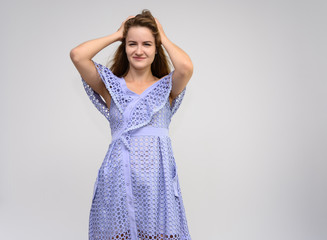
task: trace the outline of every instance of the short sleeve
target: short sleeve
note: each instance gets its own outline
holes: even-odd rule
[[[87,95],[93,104],[99,111],[102,114],[109,120],[109,110],[105,102],[97,92],[93,90],[89,84],[82,78],[81,78],[83,85]],[[108,78],[110,77],[103,73],[109,72],[109,76],[111,74],[113,75],[111,71],[106,67],[100,64],[95,62],[92,59],[92,61],[96,67],[97,70],[101,78],[104,83],[108,82]]]
[[[177,110],[180,106],[184,97],[186,90],[186,85],[184,88],[172,102],[171,109],[172,114],[171,112],[171,114],[174,115]]]

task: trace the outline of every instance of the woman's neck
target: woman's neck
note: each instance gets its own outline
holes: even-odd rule
[[[126,78],[128,82],[136,82],[141,83],[150,82],[157,79],[152,73],[151,68],[143,69],[138,69],[130,68],[128,72],[125,76],[124,78],[126,81]]]

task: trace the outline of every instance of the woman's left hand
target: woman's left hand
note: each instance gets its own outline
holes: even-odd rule
[[[156,17],[155,19],[159,32],[161,38],[166,37],[162,26]]]

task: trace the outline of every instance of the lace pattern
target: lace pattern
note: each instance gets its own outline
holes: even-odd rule
[[[178,172],[169,135],[156,135],[152,134],[133,135],[133,130],[151,127],[151,134],[154,126],[157,130],[168,130],[172,117],[180,106],[185,94],[186,87],[173,101],[171,106],[169,102],[169,96],[172,86],[172,72],[163,78],[145,93],[138,96],[134,94],[128,94],[122,86],[122,79],[116,76],[106,67],[93,61],[101,78],[109,92],[112,98],[109,110],[102,98],[82,79],[87,94],[94,105],[110,122],[111,133],[115,136],[115,140],[111,142],[103,162],[99,170],[94,186],[89,223],[89,240],[191,240],[185,213],[180,185],[178,179]]]
[[[100,112],[102,114],[106,117],[107,120],[109,120],[109,110],[106,104],[103,100],[100,95],[91,88],[89,84],[87,84],[85,80],[82,77],[82,81],[84,89],[85,90],[87,95],[91,101],[94,105]]]

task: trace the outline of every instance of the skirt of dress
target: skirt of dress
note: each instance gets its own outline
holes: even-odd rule
[[[92,204],[90,213],[89,232],[89,240],[124,240],[128,239],[135,240],[147,240],[152,239],[159,240],[163,239],[176,240],[191,240],[189,232],[180,188],[178,178],[177,170],[169,136],[135,136],[131,137],[130,151],[127,150],[122,141],[118,139],[110,144],[108,151],[102,164],[99,170],[97,179],[95,184]]]

